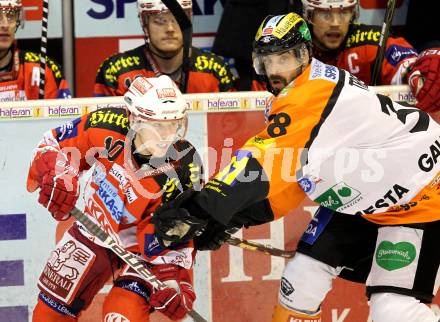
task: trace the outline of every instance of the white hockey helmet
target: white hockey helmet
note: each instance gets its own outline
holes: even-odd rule
[[[129,111],[128,116],[130,127],[130,131],[135,134],[134,141],[136,148],[136,152],[145,155],[152,155],[158,157],[163,157],[173,143],[185,137],[187,129],[187,104],[180,91],[173,81],[166,75],[152,78],[139,77],[134,80],[124,96],[124,100]]]
[[[160,0],[139,0],[137,1],[138,13],[140,17],[144,14],[154,14],[169,11],[169,10],[164,3]],[[190,0],[177,0],[177,1],[182,8],[186,11],[191,11],[192,9],[192,1]]]
[[[0,7],[3,8],[7,7],[10,8],[22,9],[22,1],[20,0],[0,0]]]
[[[344,8],[353,8],[354,12],[353,16],[352,21],[354,21],[359,17],[359,13],[358,0],[302,0],[303,10],[303,16],[306,21],[311,22],[312,17],[314,9],[322,9],[327,10],[337,8],[343,9]]]
[[[157,120],[161,121],[182,119],[186,117],[187,104],[182,94],[172,79],[164,74],[159,77],[155,77],[149,78],[141,76],[136,78],[131,84],[124,97],[127,108],[130,113],[138,118],[146,120]]]
[[[0,10],[8,12],[12,12],[16,14],[17,16],[17,29],[20,24],[23,26],[23,8],[22,1],[20,0],[0,0]]]

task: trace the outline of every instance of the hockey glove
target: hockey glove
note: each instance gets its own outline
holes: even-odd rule
[[[231,236],[240,229],[236,227],[232,228],[229,228],[219,223],[214,220],[210,220],[204,232],[199,236],[194,237],[194,241],[196,249],[201,251],[208,250],[218,250]]]
[[[151,221],[154,224],[156,235],[160,244],[164,247],[168,247],[172,243],[179,243],[186,242],[201,234],[204,230],[207,222],[208,215],[191,200],[197,192],[191,190],[187,190],[178,195],[176,199],[160,206],[155,212]]]
[[[51,151],[41,155],[35,162],[35,168],[39,169],[41,176],[36,178],[40,186],[40,190],[38,202],[48,209],[49,211],[56,220],[67,220],[70,216],[70,212],[74,207],[79,195],[78,171],[66,161],[60,153]]]
[[[432,112],[440,108],[440,48],[435,48],[431,49],[428,49],[420,53],[416,61],[409,72],[409,81],[408,81],[412,94],[417,98],[417,107],[427,112]]]
[[[186,314],[192,310],[193,304],[196,298],[191,282],[189,271],[179,266],[168,264],[158,265],[153,267],[152,272],[156,277],[168,286],[162,290],[154,290],[150,297],[150,304],[154,309],[159,311],[168,317],[173,320],[179,320],[185,317]]]

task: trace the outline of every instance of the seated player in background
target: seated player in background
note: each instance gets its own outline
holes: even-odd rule
[[[154,209],[162,203],[170,200],[186,189],[200,189],[201,161],[195,149],[185,138],[187,127],[186,102],[176,85],[168,76],[163,75],[157,78],[138,77],[131,85],[124,97],[126,109],[108,108],[95,111],[46,133],[34,153],[29,172],[27,189],[31,192],[39,189],[39,201],[56,220],[67,220],[76,203],[79,193],[78,178],[83,171],[89,171],[93,165],[93,173],[84,190],[85,214],[99,225],[126,249],[142,256],[148,269],[169,287],[158,291],[108,249],[104,247],[97,238],[77,221],[65,233],[48,260],[38,281],[40,291],[37,304],[33,313],[33,322],[75,322],[92,302],[95,296],[108,280],[113,277],[114,285],[104,300],[102,321],[121,321],[142,322],[149,321],[150,311],[158,310],[173,320],[182,319],[191,309],[196,296],[192,287],[191,274],[195,253],[192,241],[175,245],[171,248],[160,247],[154,235],[154,228],[150,221]]]
[[[345,69],[369,85],[390,85],[409,84],[412,92],[417,100],[417,107],[427,111],[432,111],[440,107],[440,79],[433,76],[439,73],[440,54],[435,54],[426,51],[417,56],[417,51],[404,38],[391,35],[387,39],[379,76],[374,84],[372,77],[382,26],[365,25],[356,22],[359,15],[358,0],[322,0],[318,1],[302,0],[303,8],[303,17],[307,22],[312,34],[313,50],[313,56],[323,62],[332,65]],[[426,83],[422,85],[421,78],[426,79]],[[416,75],[423,75],[419,79]]]
[[[24,18],[22,0],[0,0],[0,102],[5,101],[9,101],[30,100],[39,98],[40,75],[40,54],[29,51],[23,51],[18,48],[15,39],[15,34],[20,25],[24,23]],[[61,68],[55,61],[48,57],[46,59],[44,99],[66,98],[70,98],[71,94]]]
[[[133,80],[140,75],[148,77],[158,76],[162,74],[168,75],[172,79],[179,84],[181,78],[183,58],[183,39],[182,32],[174,16],[160,0],[138,0],[137,5],[139,18],[145,37],[145,44],[131,50],[111,56],[102,63],[97,73],[94,91],[94,96],[111,96],[123,95],[127,90]],[[191,46],[190,53],[188,84],[187,93],[204,93],[229,91],[233,90],[235,79],[228,65],[217,55],[199,49]],[[192,16],[192,0],[177,0],[190,19]]]

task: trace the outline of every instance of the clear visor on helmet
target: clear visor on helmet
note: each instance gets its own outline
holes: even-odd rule
[[[168,10],[161,10],[163,11],[158,11],[148,12],[146,11],[142,12],[141,17],[142,27],[146,27],[149,21],[158,26],[166,26],[170,24],[174,26],[178,26],[178,25],[177,21],[172,13]],[[192,11],[193,10],[187,9],[184,10],[187,16],[191,19]]]
[[[146,155],[150,154],[156,157],[160,157],[164,156],[171,145],[177,141],[185,137],[187,129],[187,117],[175,120],[147,120],[130,114],[129,120],[130,124],[130,130],[136,133],[134,139],[137,152]]]
[[[349,24],[353,17],[355,13],[355,5],[350,7],[346,7],[326,9],[316,8],[313,12],[311,21],[308,21],[313,25],[321,26],[334,25],[344,25]]]
[[[296,72],[307,64],[309,60],[307,47],[303,42],[289,49],[281,51],[271,53],[267,53],[259,54],[253,53],[253,62],[254,68],[257,74],[270,76],[270,75],[289,72]]]
[[[20,17],[20,11],[18,8],[10,7],[0,7],[0,23],[2,23],[6,21],[8,24],[17,23]]]

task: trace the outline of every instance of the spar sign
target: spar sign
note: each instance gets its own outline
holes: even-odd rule
[[[137,7],[136,0],[80,0],[85,4],[80,6],[75,6],[75,31],[76,37],[101,37],[130,36],[143,35],[137,15]],[[223,8],[223,4],[224,0],[193,0],[193,31],[196,33],[211,33],[216,32]]]

